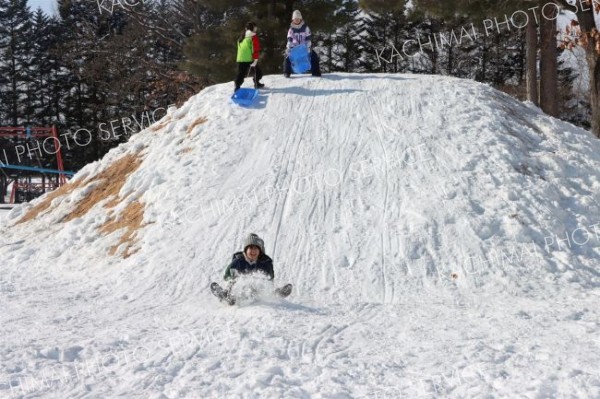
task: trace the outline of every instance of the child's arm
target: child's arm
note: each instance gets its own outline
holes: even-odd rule
[[[260,49],[261,51],[259,39],[257,35],[254,35],[252,38],[253,50],[253,58],[254,60],[258,60],[260,56]]]
[[[226,268],[224,276],[224,280],[229,280],[233,277],[231,271],[231,264]]]
[[[234,272],[236,268],[234,266],[236,262],[236,260],[235,255],[234,255],[233,259],[227,267],[224,274],[224,280],[229,280],[233,278],[234,278]]]
[[[293,31],[291,27],[288,31],[287,38],[287,47],[288,51],[292,46],[293,42]]]
[[[271,260],[266,266],[268,276],[269,274],[270,280],[272,280],[274,279],[274,273],[273,264]]]

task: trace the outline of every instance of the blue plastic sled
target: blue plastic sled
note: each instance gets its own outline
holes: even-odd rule
[[[293,72],[297,74],[305,73],[311,70],[311,64],[309,54],[306,45],[302,44],[292,48],[290,51],[289,56]]]
[[[252,104],[258,95],[258,90],[249,88],[240,88],[235,92],[231,98],[233,102],[239,105],[244,106],[248,106]]]

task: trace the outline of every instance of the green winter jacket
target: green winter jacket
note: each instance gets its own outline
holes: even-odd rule
[[[252,37],[245,37],[244,39],[238,42],[237,61],[238,63],[243,62],[253,62],[253,44]]]

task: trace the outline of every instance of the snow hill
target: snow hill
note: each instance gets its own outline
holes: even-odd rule
[[[600,398],[600,270],[600,142],[587,132],[550,117],[487,86],[469,81],[437,76],[332,74],[320,78],[267,76],[257,105],[247,109],[229,103],[232,83],[209,87],[101,159],[81,170],[67,186],[7,213],[1,226],[0,398]],[[291,282],[296,288],[287,300],[264,299],[248,306],[223,306],[207,291],[210,281],[220,281],[225,267],[250,231],[261,235],[274,262],[276,286]]]

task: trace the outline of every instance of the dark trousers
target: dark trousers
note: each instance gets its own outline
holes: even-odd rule
[[[258,83],[262,79],[263,75],[261,70],[259,66],[251,67],[252,62],[238,62],[238,72],[237,76],[235,80],[235,88],[238,89],[243,84],[245,79],[248,75],[251,68],[254,72],[253,74],[254,78],[254,84],[256,88]]]
[[[312,75],[317,76],[321,76],[320,65],[320,61],[318,56],[314,50],[311,50],[310,54],[311,70]],[[291,75],[293,72],[290,59],[286,55],[284,62],[284,74]]]

